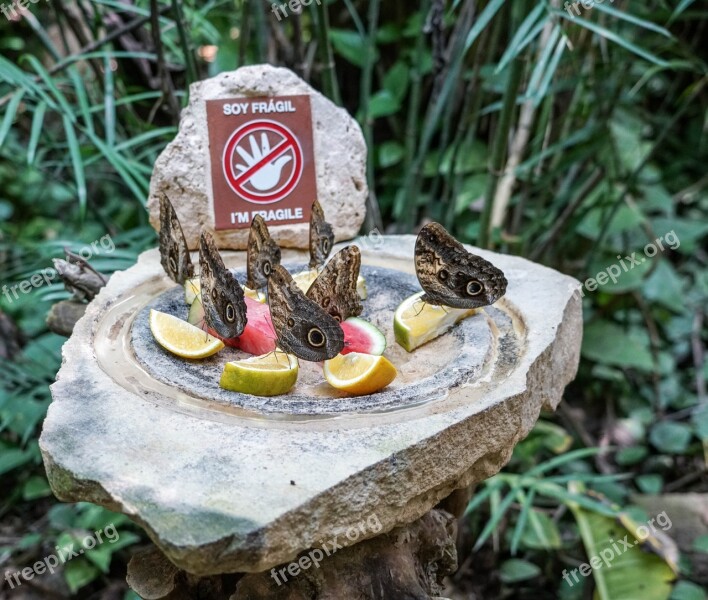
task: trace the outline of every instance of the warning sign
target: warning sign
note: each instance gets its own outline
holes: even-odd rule
[[[283,224],[309,221],[310,208],[316,197],[316,183],[310,102],[309,95],[267,98],[245,98],[207,101],[207,114],[209,134],[215,229],[224,230],[249,227],[252,217],[259,213],[269,224]]]

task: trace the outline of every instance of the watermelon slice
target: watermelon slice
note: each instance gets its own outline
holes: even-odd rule
[[[227,345],[257,356],[272,352],[276,347],[276,340],[268,305],[246,297],[247,315],[247,323],[242,333],[239,337],[227,339],[222,338],[210,328],[206,328],[208,333],[220,339]],[[357,317],[352,317],[341,323],[345,338],[345,346],[341,354],[356,352],[378,355],[382,355],[386,347],[386,341],[383,333],[370,323]],[[191,324],[205,329],[203,306],[199,297],[196,297],[190,307],[187,321]]]
[[[382,355],[386,347],[386,340],[384,335],[379,329],[369,322],[357,317],[351,317],[340,323],[345,335],[345,346],[340,354],[346,354],[354,352],[376,355]]]
[[[222,340],[226,345],[243,350],[257,356],[271,352],[275,349],[275,336],[271,321],[270,313],[268,305],[246,296],[245,300],[247,309],[247,323],[241,335],[233,338],[223,338],[205,324],[204,311],[200,296],[197,296],[193,301],[189,310],[187,321],[191,324],[206,330],[210,334]]]

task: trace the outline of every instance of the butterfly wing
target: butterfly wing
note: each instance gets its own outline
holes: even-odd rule
[[[307,361],[322,361],[335,357],[344,348],[344,334],[338,322],[318,305],[304,295],[287,271],[280,265],[276,265],[268,282],[268,294],[271,316],[279,347],[283,350]]]
[[[270,235],[265,221],[260,215],[256,215],[252,221],[250,230],[247,251],[247,287],[254,290],[265,287],[274,266],[280,263],[281,257],[281,252],[280,248]]]
[[[244,293],[237,279],[225,266],[212,237],[208,232],[202,232],[200,239],[200,270],[201,300],[204,308],[205,320],[208,326],[216,331],[218,335],[224,338],[238,337],[246,326],[246,307]]]
[[[316,199],[312,206],[310,221],[310,235],[309,240],[310,260],[309,264],[310,268],[316,268],[324,264],[330,252],[334,242],[334,235],[332,226],[325,220],[323,211],[319,203]]]
[[[361,254],[358,246],[350,245],[341,250],[333,256],[307,291],[306,296],[315,302],[330,315],[340,322],[350,317],[360,315],[363,309],[357,290],[357,280],[359,275],[361,263]]]
[[[483,258],[469,252],[438,223],[429,223],[422,228],[416,240],[415,253],[416,275],[425,293],[422,299],[431,304],[465,309],[481,307],[495,303],[506,292],[507,282],[502,271]]]
[[[189,278],[194,277],[194,268],[185,238],[175,210],[167,196],[163,194],[160,198],[160,221],[159,244],[162,267],[172,280],[181,285]]]

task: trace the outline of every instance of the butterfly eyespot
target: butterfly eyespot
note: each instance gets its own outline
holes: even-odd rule
[[[212,294],[210,294],[213,301],[216,302],[218,298],[218,296],[216,288],[212,288],[211,293]]]
[[[173,256],[169,256],[168,263],[171,270],[176,273],[177,271],[177,265],[175,260]]]
[[[325,254],[329,253],[330,249],[330,241],[328,238],[324,238],[321,244],[322,250]]]
[[[234,322],[236,318],[235,311],[233,304],[229,303],[226,305],[225,314],[227,322],[232,323]]]
[[[323,308],[327,308],[330,304],[330,298],[328,297],[326,297],[322,299],[322,306]]]
[[[325,337],[321,330],[315,327],[309,330],[307,338],[310,345],[317,348],[322,347],[325,343]]]
[[[443,281],[447,280],[448,276],[448,274],[447,270],[443,269],[440,269],[437,274],[438,278],[442,281]]]
[[[478,280],[472,279],[467,283],[466,288],[466,292],[468,296],[474,296],[478,295],[482,292],[484,288],[482,284]]]
[[[272,267],[270,262],[266,261],[263,265],[263,272],[266,276],[270,276],[272,272]]]
[[[287,321],[287,325],[289,328],[293,328],[295,326],[295,322],[294,319],[290,318],[289,317]]]
[[[343,322],[342,321],[341,315],[340,315],[337,313],[332,313],[331,316],[339,323]]]

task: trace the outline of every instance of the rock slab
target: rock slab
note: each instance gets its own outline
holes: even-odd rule
[[[266,97],[308,94],[311,102],[317,195],[327,220],[333,225],[336,241],[350,239],[357,235],[365,217],[365,205],[368,194],[366,179],[366,148],[363,135],[358,124],[344,109],[337,106],[288,69],[264,65],[247,66],[191,85],[189,105],[183,110],[177,136],[158,157],[152,174],[148,204],[151,224],[159,231],[159,193],[166,193],[174,205],[190,249],[197,249],[201,230],[214,228],[206,101],[214,99]],[[309,223],[289,225],[269,225],[271,234],[282,247],[308,248]],[[248,228],[215,231],[215,239],[220,249],[245,249],[247,242]]]
[[[238,572],[261,572],[290,561],[302,552],[336,536],[346,547],[416,521],[454,491],[489,478],[506,464],[516,443],[529,433],[543,408],[554,410],[577,370],[582,334],[580,286],[574,279],[520,258],[471,249],[504,270],[510,285],[501,305],[507,315],[513,315],[523,343],[515,347],[499,341],[498,351],[473,381],[439,390],[424,404],[395,410],[304,419],[263,414],[252,417],[195,404],[181,391],[129,373],[130,328],[136,312],[130,300],[145,293],[145,304],[172,285],[161,269],[157,250],[148,251],[127,271],[116,273],[90,305],[63,349],[63,365],[51,389],[53,397],[39,442],[51,486],[58,497],[66,501],[90,501],[124,513],[144,527],[157,546],[179,568],[199,576]],[[384,236],[376,249],[362,248],[363,264],[413,272],[414,236]],[[244,252],[226,252],[223,257],[230,268],[244,268]],[[283,262],[302,262],[305,252],[286,251]],[[105,347],[116,347],[109,364],[99,362]],[[380,527],[358,527],[371,517]]]

